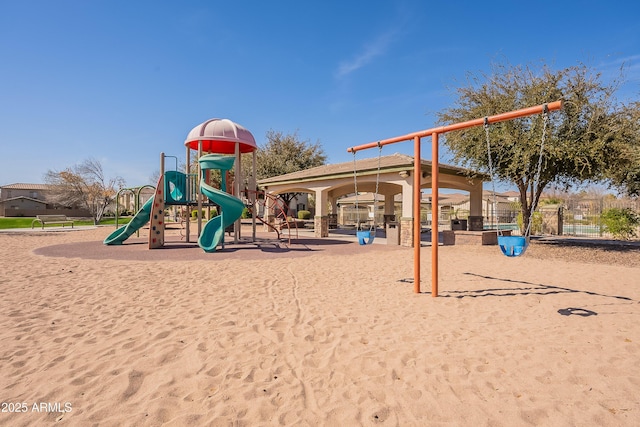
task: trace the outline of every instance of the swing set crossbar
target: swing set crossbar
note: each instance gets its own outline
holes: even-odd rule
[[[346,150],[349,152],[355,152],[400,142],[404,142],[412,140],[417,137],[421,138],[437,134],[442,134],[458,130],[484,125],[486,120],[488,124],[491,124],[542,113],[546,104],[548,111],[554,111],[562,108],[562,101],[556,101],[550,103],[499,114],[458,123],[432,128],[374,142],[351,147]]]
[[[495,115],[428,129],[378,141],[348,148],[347,152],[355,153],[359,151],[401,142],[414,141],[413,205],[414,273],[414,293],[421,293],[420,284],[420,207],[421,190],[420,186],[421,172],[421,137],[432,136],[432,206],[438,206],[439,175],[438,148],[438,135],[454,131],[501,122],[557,110],[562,108],[562,100],[525,108]],[[438,221],[434,221],[432,225],[432,297],[438,297]]]

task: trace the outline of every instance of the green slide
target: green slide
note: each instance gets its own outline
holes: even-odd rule
[[[204,226],[198,240],[199,246],[206,252],[214,252],[219,244],[223,241],[225,229],[236,221],[241,215],[244,208],[244,204],[241,200],[230,194],[207,185],[202,178],[200,184],[201,192],[213,202],[219,205],[221,209],[221,214],[209,220]],[[199,160],[202,170],[211,169],[221,169],[223,176],[225,170],[229,170],[233,166],[234,158],[229,156],[209,155],[204,155]]]
[[[154,199],[152,196],[135,215],[133,219],[125,226],[118,228],[105,239],[103,243],[107,245],[119,245],[139,229],[149,222]]]

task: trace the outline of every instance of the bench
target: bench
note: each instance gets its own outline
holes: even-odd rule
[[[68,219],[65,215],[37,215],[35,219],[33,220],[31,225],[32,229],[33,229],[36,222],[38,221],[42,224],[42,229],[44,229],[45,224],[49,223],[56,224],[62,224],[63,228],[66,224],[70,224],[73,229],[73,220]]]

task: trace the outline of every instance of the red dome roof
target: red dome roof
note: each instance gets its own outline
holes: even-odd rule
[[[241,153],[251,152],[257,149],[257,145],[253,136],[247,129],[227,119],[216,119],[208,120],[194,127],[189,133],[185,141],[185,146],[189,146],[192,149],[197,150],[199,141],[202,141],[202,150],[207,153],[228,154],[235,154],[235,144],[240,143],[239,148]]]

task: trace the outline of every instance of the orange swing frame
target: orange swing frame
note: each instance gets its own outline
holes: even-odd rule
[[[421,172],[421,137],[432,136],[432,206],[438,206],[439,200],[439,168],[438,155],[439,147],[439,135],[449,132],[484,125],[485,121],[490,124],[543,113],[545,109],[549,111],[561,110],[562,106],[562,100],[526,108],[496,115],[429,129],[379,141],[348,148],[347,151],[353,153],[363,150],[406,141],[413,140],[414,144],[413,198],[413,215],[414,221],[413,225],[414,269],[414,293],[421,293],[420,278],[420,242],[421,226],[420,222],[421,190],[420,186]],[[432,285],[431,293],[432,297],[438,297],[438,221],[435,220],[432,227],[432,250]]]

